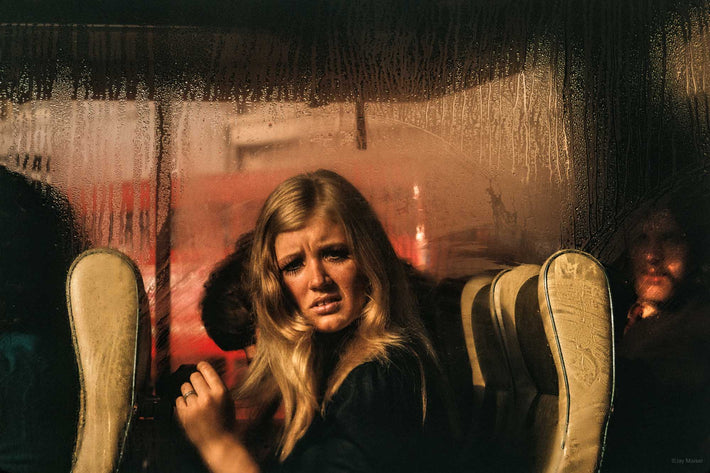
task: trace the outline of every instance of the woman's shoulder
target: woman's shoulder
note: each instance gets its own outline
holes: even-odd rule
[[[349,385],[356,387],[364,383],[370,383],[374,386],[394,386],[402,384],[414,386],[419,391],[422,376],[428,370],[424,367],[430,363],[409,346],[389,346],[384,355],[368,361],[354,368],[344,381],[343,388]]]
[[[377,413],[372,417],[384,422],[400,421],[413,425],[421,425],[425,402],[430,403],[433,393],[438,398],[438,389],[432,389],[438,378],[432,374],[429,366],[434,364],[407,346],[388,347],[385,355],[366,362],[354,368],[348,375],[326,408],[326,414],[339,416],[360,415],[364,412]]]
[[[419,361],[415,352],[405,347],[389,347],[384,354],[358,365],[349,373],[336,393],[335,400],[351,393],[356,394],[362,399],[375,394],[382,395],[396,387],[411,385],[415,387],[420,386],[421,371],[419,367]]]
[[[390,347],[385,356],[371,360],[356,367],[348,376],[327,406],[324,419],[326,430],[330,428],[361,446],[369,458],[379,458],[386,467],[376,471],[438,471],[434,466],[443,464],[443,454],[452,443],[452,436],[440,394],[440,389],[434,387],[437,378],[428,376],[428,359],[409,347]],[[409,460],[403,461],[403,451]]]

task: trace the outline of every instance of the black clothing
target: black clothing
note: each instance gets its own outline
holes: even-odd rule
[[[76,411],[78,407],[78,390],[75,371],[66,350],[50,338],[35,333],[8,332],[0,334],[0,471],[11,473],[68,473],[71,468],[71,458],[76,429]]]
[[[84,240],[75,226],[71,210],[66,199],[50,186],[29,180],[0,166],[0,472],[17,473],[66,473],[70,471],[75,438],[79,403],[79,381],[75,362],[65,298],[65,279],[72,260],[83,248]]]
[[[371,361],[357,367],[350,373],[326,408],[324,416],[317,416],[304,436],[298,441],[294,450],[274,471],[286,473],[385,472],[389,473],[444,472],[452,471],[446,462],[451,460],[454,447],[441,384],[434,366],[425,366],[426,390],[427,394],[426,417],[422,422],[422,397],[420,368],[417,358],[405,349],[391,350],[390,361]]]
[[[610,425],[607,456],[604,470],[610,472],[667,471],[706,472],[710,467],[710,299],[702,291],[693,291],[664,308],[655,316],[638,320],[619,341],[617,353],[617,385],[614,411]]]

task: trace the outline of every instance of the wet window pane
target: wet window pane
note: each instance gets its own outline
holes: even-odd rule
[[[567,2],[559,9],[529,1],[529,8],[449,2],[421,3],[405,11],[394,7],[320,6],[292,18],[280,11],[261,17],[249,9],[250,27],[237,20],[233,26],[104,26],[0,25],[0,161],[6,167],[65,192],[93,245],[117,247],[138,262],[150,296],[156,333],[169,327],[170,368],[202,357],[225,357],[207,337],[198,317],[202,286],[213,265],[230,252],[237,237],[251,228],[263,200],[279,181],[303,170],[329,168],[346,175],[374,204],[399,255],[436,277],[460,277],[514,263],[539,262],[561,246],[587,249],[608,262],[617,256],[615,231],[625,216],[644,198],[681,180],[697,178],[707,168],[709,126],[708,95],[710,52],[707,29],[710,13],[706,3],[667,2],[663,10],[640,2]]]

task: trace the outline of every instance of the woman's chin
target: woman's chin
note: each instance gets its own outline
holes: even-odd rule
[[[332,315],[321,316],[312,318],[311,322],[316,331],[324,333],[336,333],[348,327],[353,321],[353,320],[340,314],[330,314]]]

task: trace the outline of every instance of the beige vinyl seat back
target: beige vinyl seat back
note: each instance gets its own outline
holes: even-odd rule
[[[532,437],[539,439],[532,449],[534,460],[534,471],[548,473],[562,472],[591,473],[599,470],[602,460],[608,422],[612,406],[614,383],[614,344],[611,300],[607,277],[600,263],[588,254],[575,250],[562,250],[552,255],[542,266],[538,282],[538,294],[542,324],[554,367],[556,382],[552,379],[552,372],[541,347],[542,343],[532,320],[527,330],[531,337],[523,337],[523,322],[518,323],[522,352],[540,395],[529,414]]]
[[[512,392],[512,401],[509,407],[508,423],[505,428],[507,446],[513,452],[520,454],[526,442],[524,433],[528,411],[538,392],[536,385],[529,372],[527,364],[522,354],[519,336],[525,339],[528,335],[525,330],[520,333],[516,316],[539,313],[537,299],[537,282],[540,269],[539,265],[525,264],[500,273],[492,282],[491,293],[491,311],[500,329],[500,335],[506,358]],[[523,321],[524,329],[528,328]]]
[[[69,270],[66,288],[71,327],[80,380],[80,410],[72,473],[108,473],[116,471],[119,467],[140,396],[148,390],[150,369],[150,318],[143,283],[137,268],[129,258],[116,250],[102,248],[86,251],[77,257]]]
[[[594,258],[580,251],[564,250],[554,254],[542,266],[524,265],[498,273],[497,277],[477,276],[469,281],[462,294],[462,319],[475,382],[479,392],[478,406],[486,433],[478,437],[485,442],[482,471],[561,473],[595,472],[599,470],[603,454],[606,430],[612,403],[614,382],[613,359],[614,342],[609,287],[604,270]]]
[[[513,387],[513,397],[506,427],[504,451],[509,471],[540,472],[549,453],[558,421],[559,395],[556,369],[542,322],[538,292],[540,265],[522,265],[499,275],[493,283],[491,307],[502,329],[505,349]]]
[[[492,445],[501,443],[501,436],[505,431],[512,393],[511,379],[504,350],[499,326],[491,311],[491,283],[494,277],[489,274],[473,277],[465,286],[461,296],[462,323],[473,376],[474,390],[474,409],[478,414],[479,428],[485,435]]]

